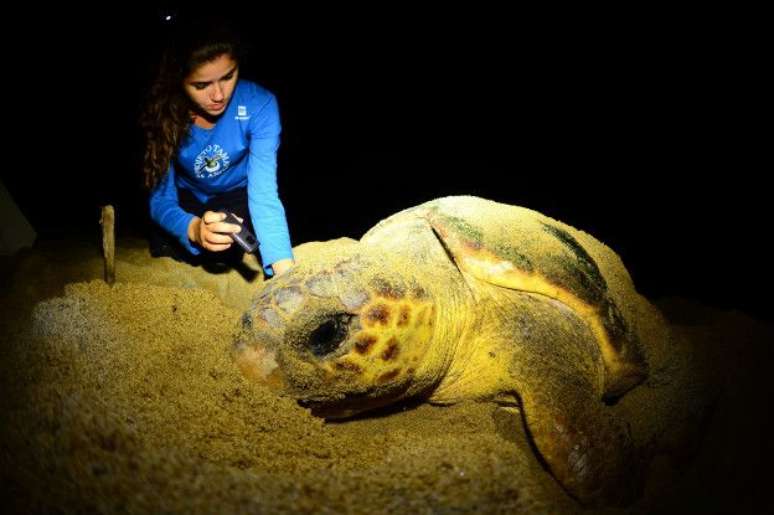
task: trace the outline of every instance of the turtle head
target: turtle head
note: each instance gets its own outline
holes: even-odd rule
[[[337,252],[329,259],[300,260],[289,272],[268,282],[257,294],[252,307],[242,318],[242,325],[234,347],[236,363],[247,377],[263,383],[299,400],[300,404],[311,408],[314,414],[330,418],[346,417],[420,393],[426,386],[421,373],[432,337],[436,310],[431,295],[398,265],[381,256],[369,256],[350,247],[349,252]]]

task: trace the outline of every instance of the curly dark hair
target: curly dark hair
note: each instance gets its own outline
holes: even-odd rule
[[[145,187],[153,189],[166,173],[173,157],[190,129],[192,104],[183,88],[183,80],[199,66],[226,54],[240,64],[244,61],[243,47],[233,27],[223,20],[207,19],[178,21],[171,29],[159,65],[157,74],[149,90],[143,111],[140,117],[140,124],[145,136],[145,151],[143,169]]]

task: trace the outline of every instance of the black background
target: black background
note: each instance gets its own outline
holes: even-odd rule
[[[299,6],[296,12],[278,13],[262,7],[239,11],[236,17],[252,45],[251,57],[240,73],[272,90],[280,102],[283,130],[278,169],[280,189],[294,244],[343,236],[358,237],[379,220],[402,209],[444,195],[469,194],[535,209],[593,234],[621,254],[641,292],[652,297],[678,295],[768,318],[767,292],[771,287],[768,250],[769,189],[764,180],[767,169],[754,157],[764,143],[753,96],[759,66],[749,56],[755,34],[747,34],[722,13],[631,12],[495,12],[484,9],[428,12],[388,9],[310,12]],[[10,155],[1,171],[4,183],[43,239],[98,231],[99,206],[110,203],[117,207],[119,235],[144,235],[147,229],[146,195],[141,186],[142,139],[136,120],[156,63],[166,15],[186,12],[155,7],[62,9],[9,14],[20,29],[7,43],[6,127],[12,133]]]

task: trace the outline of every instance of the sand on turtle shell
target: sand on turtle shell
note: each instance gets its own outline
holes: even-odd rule
[[[0,464],[7,510],[18,512],[101,512],[272,513],[291,512],[404,513],[408,512],[567,513],[583,511],[555,482],[535,456],[518,414],[487,403],[466,403],[449,407],[409,404],[347,422],[325,423],[289,399],[278,397],[259,385],[248,383],[231,363],[229,349],[238,318],[261,279],[231,272],[215,274],[164,258],[153,260],[141,246],[122,246],[117,253],[117,283],[110,288],[99,279],[102,270],[98,252],[91,247],[36,249],[14,261],[0,303],[2,310]],[[772,454],[766,427],[759,416],[768,395],[751,373],[764,372],[771,329],[742,315],[698,310],[694,319],[677,319],[679,332],[698,345],[679,344],[669,356],[661,356],[653,382],[635,390],[615,407],[629,419],[638,444],[676,448],[678,457],[655,459],[642,498],[630,507],[607,512],[648,513],[685,509],[756,508],[766,497],[755,467]],[[711,389],[725,384],[710,420],[700,420],[704,406],[693,402],[704,395],[678,395],[688,388]],[[693,306],[675,301],[667,306],[672,313],[688,314]]]

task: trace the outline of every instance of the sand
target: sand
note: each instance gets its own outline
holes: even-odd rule
[[[207,271],[163,258],[151,259],[141,242],[119,241],[115,286],[101,281],[102,264],[96,244],[51,243],[4,260],[0,357],[0,463],[6,512],[187,513],[559,513],[592,512],[619,513],[761,511],[769,503],[765,472],[771,455],[769,408],[772,328],[737,312],[719,312],[677,298],[659,303],[676,327],[674,352],[658,357],[650,384],[634,390],[615,407],[630,421],[635,442],[656,454],[645,474],[642,496],[631,506],[586,510],[569,498],[536,458],[517,413],[489,403],[465,403],[449,407],[409,403],[350,421],[328,424],[289,400],[245,380],[233,365],[228,351],[239,318],[262,279],[257,264],[249,263],[243,273]]]

